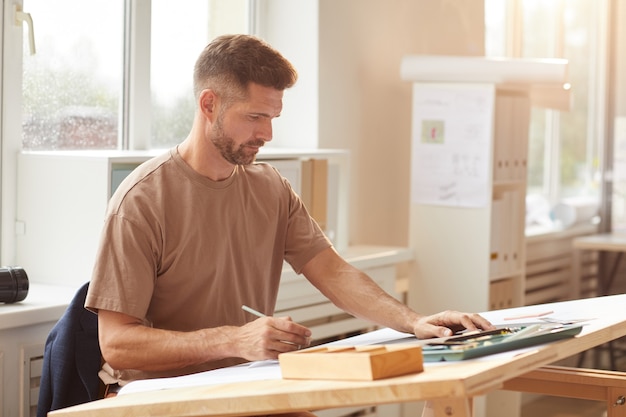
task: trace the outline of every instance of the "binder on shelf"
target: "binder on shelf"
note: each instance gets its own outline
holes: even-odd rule
[[[511,202],[511,218],[512,229],[513,229],[511,238],[512,260],[512,272],[516,273],[518,271],[523,268],[522,262],[523,260],[523,248],[525,236],[525,191],[516,190],[510,192]]]
[[[513,133],[511,128],[513,120],[513,105],[512,98],[508,95],[497,93],[495,100],[494,127],[494,168],[493,177],[495,181],[506,181],[511,179],[511,166],[510,162],[512,149]]]
[[[489,310],[496,310],[510,308],[514,306],[514,284],[512,279],[503,279],[501,280],[490,282],[489,293]]]
[[[507,274],[512,270],[512,251],[513,229],[512,221],[513,222],[511,210],[512,210],[512,201],[510,192],[503,192],[502,197],[504,210],[504,214],[502,217],[501,227],[502,235],[502,240],[503,264],[502,273]]]
[[[327,222],[328,168],[328,163],[327,159],[308,159],[302,161],[302,184],[301,197],[305,205],[313,217],[318,223],[323,230],[326,230]]]
[[[490,276],[496,276],[501,273],[503,269],[502,260],[503,255],[502,246],[502,235],[501,226],[503,222],[504,208],[502,199],[497,198],[492,201],[491,238],[490,246],[491,244],[490,257]]]
[[[508,218],[506,222],[508,228],[507,245],[508,263],[506,272],[511,273],[516,271],[520,267],[519,263],[520,257],[520,246],[521,238],[520,233],[521,231],[519,226],[520,222],[519,213],[520,215],[520,192],[517,190],[511,190],[504,193],[508,214]]]
[[[527,159],[529,135],[530,115],[530,111],[531,105],[529,96],[521,95],[514,98],[512,111],[514,115],[513,123],[515,139],[512,148],[514,152],[514,160],[515,174],[514,179],[518,181],[526,181],[527,173]]]
[[[518,92],[499,91],[496,96],[494,127],[494,171],[493,176],[494,180],[502,182],[511,181],[526,181],[527,169],[527,162],[528,140],[530,117],[530,98],[525,94]]]
[[[523,232],[523,220],[521,217],[523,210],[522,191],[515,189],[510,189],[495,195],[492,203],[491,222],[490,277],[497,277],[509,274],[514,273],[521,268],[522,256]]]

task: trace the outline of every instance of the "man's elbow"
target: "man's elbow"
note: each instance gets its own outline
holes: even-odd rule
[[[133,367],[128,364],[130,357],[129,352],[125,349],[119,346],[115,341],[105,337],[99,336],[100,348],[103,360],[114,369],[128,369]]]
[[[134,369],[132,351],[130,348],[132,341],[131,337],[135,331],[138,324],[137,320],[123,314],[109,311],[99,310],[99,323],[98,336],[102,358],[114,369]]]

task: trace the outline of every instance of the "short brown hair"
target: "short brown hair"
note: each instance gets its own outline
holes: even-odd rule
[[[255,36],[238,34],[219,36],[207,45],[197,60],[194,69],[194,93],[197,99],[202,90],[209,88],[224,96],[227,101],[239,98],[245,98],[248,85],[252,83],[274,88],[282,91],[294,85],[297,79],[297,72],[290,62],[266,42]]]

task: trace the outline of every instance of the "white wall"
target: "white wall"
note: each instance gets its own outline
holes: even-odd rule
[[[274,138],[270,146],[296,148],[317,148],[319,136],[318,85],[319,74],[318,53],[318,0],[259,0],[258,5],[259,18],[257,22],[256,33],[278,49],[297,68],[299,79],[295,86],[285,92],[281,117],[274,124]]]
[[[399,69],[402,56],[408,54],[480,55],[484,53],[483,1],[382,0],[260,0],[260,7],[264,17],[259,26],[259,34],[272,43],[295,64],[300,74],[299,84],[285,95],[283,117],[276,123],[274,145],[349,149],[351,153],[349,241],[353,244],[407,245],[408,241],[410,149],[410,107],[411,84],[400,80]]]

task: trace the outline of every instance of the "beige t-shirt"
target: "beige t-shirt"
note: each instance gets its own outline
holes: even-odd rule
[[[120,312],[143,320],[145,324],[156,328],[185,331],[229,325],[241,326],[252,318],[240,308],[245,304],[269,315],[273,315],[283,263],[287,261],[297,273],[317,254],[331,245],[315,221],[310,217],[301,200],[274,167],[264,163],[236,167],[229,179],[217,182],[200,175],[184,162],[176,148],[167,153],[144,163],[123,181],[109,203],[96,262],[85,305],[93,311],[103,309]],[[142,372],[130,370],[115,370],[112,376],[119,381],[186,374],[235,364],[243,360],[234,358],[169,372]]]

